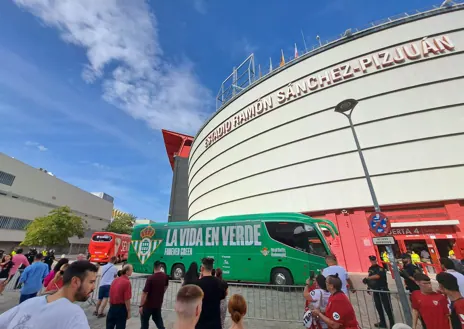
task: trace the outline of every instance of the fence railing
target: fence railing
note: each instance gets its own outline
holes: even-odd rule
[[[301,323],[305,305],[305,301],[303,295],[304,287],[300,286],[280,286],[264,284],[255,284],[229,283],[229,287],[227,300],[234,294],[239,294],[243,296],[247,302],[248,309],[246,317],[251,320],[256,320],[271,321],[289,323]],[[404,323],[405,319],[397,292],[383,291],[377,291],[363,289],[349,293],[349,298],[355,311],[358,322],[363,329],[374,328],[374,324],[380,322],[379,314],[376,308],[375,299],[379,299],[382,304],[384,314],[388,325],[389,317],[388,310],[384,304],[388,299],[394,322],[395,323]],[[173,312],[177,293],[181,286],[181,281],[170,281],[165,294],[162,309]],[[139,305],[146,280],[148,275],[131,277],[132,293],[131,305],[135,306]],[[95,304],[98,298],[98,290],[100,283],[100,277],[97,277],[96,288],[90,297],[88,303]],[[10,281],[5,290],[15,291],[15,285],[19,276],[19,271]]]
[[[246,318],[254,320],[260,320],[293,323],[301,323],[305,305],[305,301],[303,295],[304,287],[300,286],[280,286],[264,284],[255,284],[229,283],[228,295],[227,300],[234,294],[239,294],[243,296],[247,302],[247,313]],[[389,300],[395,323],[404,323],[405,319],[401,306],[397,292],[367,290],[358,290],[354,293],[350,292],[349,297],[354,309],[361,328],[374,328],[374,325],[380,321],[379,315],[376,310],[375,301],[377,293],[381,300]],[[162,308],[173,312],[177,293],[181,286],[181,281],[170,281],[164,297]],[[131,277],[132,291],[131,305],[139,305],[144,286],[148,276]],[[91,296],[92,302],[95,303],[98,296],[98,287]],[[384,308],[385,317],[388,321],[388,315],[386,309]],[[99,286],[99,278],[96,285]]]

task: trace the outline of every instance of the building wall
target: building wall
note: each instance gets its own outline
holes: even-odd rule
[[[15,176],[12,186],[0,183],[0,241],[15,243],[20,242],[24,239],[25,231],[17,229],[17,225],[8,222],[9,229],[5,229],[4,224],[7,222],[1,222],[1,218],[10,217],[21,220],[33,220],[37,217],[47,215],[52,209],[62,206],[68,206],[88,223],[89,230],[83,239],[71,238],[70,242],[74,244],[88,244],[92,231],[98,231],[107,226],[110,220],[113,208],[113,203],[80,189],[44,172],[23,163],[4,154],[0,153],[0,170]]]
[[[188,161],[187,157],[177,156],[174,159],[173,178],[172,183],[170,205],[168,220],[168,222],[188,221]]]
[[[464,255],[464,245],[463,226],[454,224],[435,226],[422,226],[417,223],[439,221],[444,222],[454,220],[464,223],[464,202],[449,201],[423,204],[411,204],[401,207],[385,207],[382,212],[387,215],[392,225],[401,224],[401,227],[393,228],[392,233],[401,252],[407,252],[406,241],[420,241],[427,245],[433,263],[438,265],[440,257],[436,240],[449,240],[450,245],[455,242],[454,250],[458,259],[462,259]],[[371,213],[372,209],[358,209],[345,212],[334,211],[319,213],[306,213],[311,216],[329,219],[336,225],[340,234],[333,239],[328,235],[327,239],[339,263],[351,272],[366,272],[370,265],[368,255],[381,255],[372,243],[373,236],[368,227],[368,219]]]
[[[281,211],[304,212],[321,212],[336,209],[367,207],[372,204],[352,135],[346,117],[333,111],[336,104],[345,98],[355,98],[360,102],[352,115],[379,200],[382,205],[393,205],[434,201],[464,199],[464,152],[460,152],[464,145],[464,38],[464,9],[447,13],[409,22],[359,37],[310,57],[302,57],[292,65],[288,65],[250,88],[213,115],[196,136],[189,156],[189,220],[206,219],[227,215]],[[361,62],[365,58],[386,51],[393,55],[397,47],[410,47],[415,43],[421,51],[420,59],[407,59],[402,63],[376,68],[374,63],[364,72],[336,82],[324,80],[324,72],[348,64],[362,71]],[[312,76],[319,80],[319,88],[289,99],[281,104],[277,103],[277,94]],[[235,125],[236,117],[258,101],[273,98],[273,107],[261,114]],[[422,46],[426,40],[442,39],[445,34],[454,45],[453,50],[424,55]],[[209,137],[222,126],[231,130],[213,143]],[[229,120],[232,126],[225,126]]]

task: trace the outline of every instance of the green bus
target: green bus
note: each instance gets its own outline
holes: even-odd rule
[[[200,266],[202,257],[211,257],[215,259],[215,267],[222,268],[224,280],[231,281],[269,283],[280,285],[304,284],[311,271],[318,271],[326,266],[324,257],[331,252],[321,229],[328,230],[333,237],[339,233],[333,223],[327,220],[312,218],[302,214],[292,213],[268,213],[260,214],[220,217],[213,220],[199,220],[195,221],[138,225],[134,227],[128,261],[137,273],[152,273],[154,261],[159,260],[162,264],[162,270],[176,280],[181,279],[191,263],[196,261]]]

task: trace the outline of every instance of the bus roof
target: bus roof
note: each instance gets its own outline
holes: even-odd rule
[[[251,221],[257,220],[274,221],[290,220],[299,221],[303,222],[308,220],[315,223],[325,224],[330,226],[336,231],[337,231],[335,227],[332,222],[326,220],[320,219],[316,219],[306,215],[297,213],[280,212],[282,213],[271,213],[253,214],[249,214],[229,216],[224,216],[209,220],[200,220],[180,222],[160,223],[140,224],[135,226],[134,228],[142,228],[148,226],[187,226],[199,224],[204,224],[210,222],[234,222],[232,223]]]

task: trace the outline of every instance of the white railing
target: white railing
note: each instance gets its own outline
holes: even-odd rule
[[[436,5],[420,10],[406,12],[380,20],[372,22],[369,24],[360,28],[348,29],[343,33],[332,38],[321,40],[316,44],[310,46],[303,50],[297,49],[300,54],[298,58],[289,57],[285,59],[285,65],[279,66],[280,59],[274,63],[275,65],[271,68],[269,63],[262,66],[255,67],[254,58],[254,54],[252,54],[238,67],[246,67],[245,72],[240,72],[238,68],[234,68],[232,73],[222,83],[216,99],[216,110],[218,111],[226,104],[237,97],[251,86],[257,83],[263,79],[283,69],[287,66],[299,60],[313,56],[327,49],[340,44],[360,35],[372,33],[398,24],[415,20],[421,18],[435,15],[441,12],[456,10],[464,8],[464,0],[458,0],[454,1],[446,1],[441,5]],[[243,65],[249,62],[252,57],[252,65]]]

